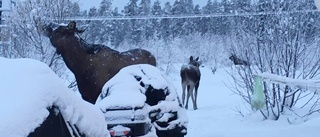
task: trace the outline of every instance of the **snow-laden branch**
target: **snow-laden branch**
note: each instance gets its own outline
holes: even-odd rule
[[[294,79],[277,75],[265,72],[264,73],[258,74],[255,76],[260,76],[264,81],[267,80],[271,81],[271,82],[284,84],[290,86],[296,87],[299,88],[303,88],[309,90],[313,90],[317,92],[320,92],[320,80],[316,80]]]

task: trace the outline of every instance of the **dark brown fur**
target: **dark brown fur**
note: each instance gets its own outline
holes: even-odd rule
[[[74,73],[78,86],[80,92],[84,100],[94,104],[97,98],[101,92],[103,85],[117,73],[121,68],[134,64],[150,64],[156,66],[156,60],[154,56],[149,52],[145,50],[141,49],[134,49],[127,51],[123,52],[119,52],[110,48],[105,46],[96,52],[90,51],[91,50],[85,47],[96,46],[92,44],[88,44],[83,40],[75,36],[75,33],[79,33],[84,31],[77,30],[75,22],[71,22],[66,26],[60,26],[54,30],[49,26],[45,26],[45,33],[49,37],[52,44],[61,55],[65,63],[70,70]]]
[[[248,62],[237,57],[236,55],[232,54],[229,58],[234,64],[235,65],[242,65],[247,66],[250,64]]]
[[[193,59],[193,57],[191,55],[188,65],[183,65],[181,68],[180,72],[182,88],[182,97],[183,105],[185,105],[185,108],[188,109],[188,102],[190,95],[192,100],[194,110],[198,109],[197,108],[197,97],[199,84],[201,75],[199,67],[200,65],[199,58]],[[187,92],[186,105],[185,102],[185,90],[187,87]],[[194,89],[194,93],[193,91]]]

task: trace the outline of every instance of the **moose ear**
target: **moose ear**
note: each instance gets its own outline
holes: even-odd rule
[[[199,59],[199,57],[198,57],[194,60],[198,61]]]
[[[76,29],[77,34],[78,33],[81,33],[85,32],[88,27],[89,26],[78,26]]]
[[[82,33],[86,30],[83,29],[80,29],[78,30],[77,28],[77,33]]]
[[[71,21],[68,25],[67,27],[69,28],[67,29],[76,30],[76,22],[75,21]]]
[[[190,56],[189,60],[192,61],[193,60],[193,56]]]

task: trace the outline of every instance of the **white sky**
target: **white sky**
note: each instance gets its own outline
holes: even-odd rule
[[[73,1],[78,1],[80,5],[81,8],[87,10],[94,6],[94,7],[98,8],[100,4],[100,2],[103,0],[75,0]],[[130,1],[128,0],[113,0],[113,5],[112,3],[113,8],[116,7],[120,8],[119,9],[119,11]],[[194,5],[198,4],[202,7],[203,6],[207,3],[207,0],[194,0]],[[161,4],[163,4],[169,1],[172,5],[173,4],[175,0],[160,0]],[[152,4],[156,0],[151,0]],[[139,1],[138,4],[140,3]]]

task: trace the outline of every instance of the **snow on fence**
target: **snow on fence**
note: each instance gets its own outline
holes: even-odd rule
[[[320,94],[320,80],[315,80],[309,79],[311,80],[301,79],[295,79],[281,76],[265,72],[263,73],[255,75],[261,77],[264,81],[267,80],[271,81],[271,82],[283,84],[294,87],[301,88],[302,88],[316,92],[319,92]]]
[[[264,73],[258,74],[255,75],[254,84],[254,90],[251,105],[251,107],[257,110],[261,110],[265,108],[265,100],[263,88],[263,81],[271,81],[269,82],[284,84],[293,87],[297,88],[301,88],[305,89],[309,91],[318,92],[320,93],[320,80],[314,80],[296,79],[290,78],[277,75],[265,72]]]

